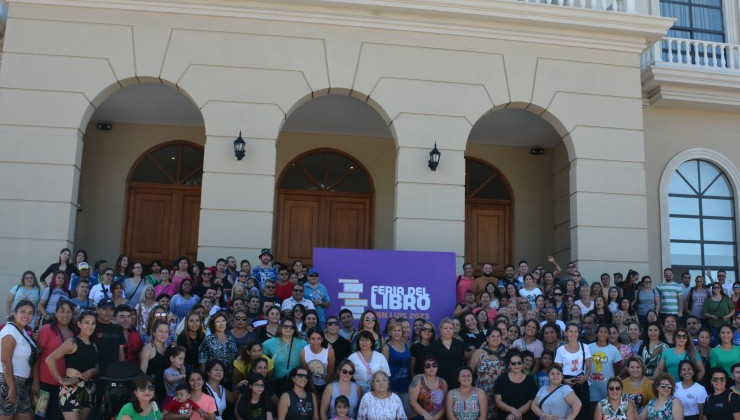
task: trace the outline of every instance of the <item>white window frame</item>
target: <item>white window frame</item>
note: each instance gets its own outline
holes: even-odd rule
[[[705,160],[715,165],[727,178],[731,185],[733,196],[734,208],[740,210],[740,197],[737,195],[740,187],[740,173],[732,161],[720,153],[711,149],[701,148],[691,148],[680,152],[671,159],[664,169],[660,179],[659,196],[660,219],[661,253],[662,267],[671,267],[669,200],[669,188],[671,177],[682,164],[690,160]],[[737,210],[736,210],[735,229],[735,237],[740,239],[740,224],[737,219]],[[736,250],[738,245],[736,240]]]

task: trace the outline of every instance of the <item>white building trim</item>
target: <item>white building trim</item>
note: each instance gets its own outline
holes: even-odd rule
[[[740,237],[740,232],[738,229],[737,217],[738,205],[740,205],[740,198],[738,193],[740,190],[740,173],[732,161],[720,153],[714,150],[703,148],[690,148],[682,151],[676,155],[669,161],[664,169],[660,179],[659,194],[661,248],[661,255],[662,267],[671,267],[670,243],[669,203],[668,194],[670,180],[672,175],[680,165],[689,160],[703,160],[711,162],[719,168],[728,179],[732,186],[734,201],[736,220],[735,224],[736,234],[736,238]]]

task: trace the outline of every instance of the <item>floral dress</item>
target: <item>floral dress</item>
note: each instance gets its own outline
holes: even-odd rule
[[[653,399],[649,402],[647,406],[648,414],[648,419],[653,420],[672,420],[672,412],[673,398],[667,400],[662,409],[655,409],[655,404],[657,403],[657,399]]]
[[[455,389],[452,393],[453,403],[452,409],[453,413],[458,420],[477,420],[480,415],[480,406],[478,400],[477,389],[474,387],[470,397],[466,399],[460,399],[458,394],[459,390]]]
[[[238,349],[233,337],[226,335],[226,342],[222,344],[216,334],[212,334],[205,337],[204,341],[200,344],[198,354],[199,363],[206,364],[211,361],[216,360],[225,362],[224,377],[226,382],[230,382],[233,377],[233,361],[238,357]]]
[[[497,379],[505,370],[506,365],[503,360],[506,350],[502,344],[495,353],[486,346],[482,347],[483,351],[491,355],[496,355],[499,359],[487,359],[482,352],[476,368],[477,376],[475,386],[485,391],[488,398],[488,418],[492,417],[495,411],[494,396],[493,390]]]
[[[417,398],[417,402],[422,408],[433,416],[445,409],[445,396],[447,392],[447,385],[443,378],[438,378],[439,384],[436,389],[430,389],[427,385],[423,375],[419,375],[420,382],[419,387],[419,393]]]
[[[601,419],[604,420],[627,420],[628,407],[628,403],[626,399],[622,398],[620,403],[616,410],[612,408],[612,407],[607,398],[599,402],[602,414]]]

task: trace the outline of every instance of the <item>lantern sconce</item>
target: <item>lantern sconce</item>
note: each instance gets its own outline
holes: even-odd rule
[[[233,143],[234,145],[234,153],[236,157],[239,161],[243,159],[245,155],[245,141],[243,140],[241,131],[240,130],[238,138],[235,139]]]
[[[437,166],[438,166],[441,154],[441,153],[437,148],[436,141],[433,149],[429,154],[430,157],[428,163],[429,168],[433,171],[436,171]]]

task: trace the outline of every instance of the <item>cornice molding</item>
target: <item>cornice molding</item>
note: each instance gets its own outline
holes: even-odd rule
[[[677,66],[661,66],[652,65],[643,70],[642,77],[643,97],[650,105],[654,105],[727,111],[740,111],[740,73],[734,73],[706,70],[697,70],[689,68],[681,68]]]
[[[299,22],[491,38],[510,40],[523,40],[552,44],[589,47],[631,52],[640,52],[663,37],[672,25],[673,19],[653,16],[520,2],[512,0],[264,0],[158,0],[9,0],[18,4],[140,11],[205,16],[245,18],[291,22]]]

